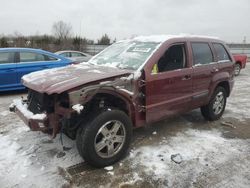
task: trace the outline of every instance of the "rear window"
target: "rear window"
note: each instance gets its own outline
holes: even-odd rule
[[[218,43],[214,43],[213,45],[216,53],[217,59],[219,61],[230,61],[230,58],[226,50],[223,45]]]
[[[13,63],[14,63],[14,52],[0,52],[0,64]]]
[[[190,44],[192,45],[193,56],[193,60],[195,65],[204,64],[208,64],[212,62],[213,62],[213,56],[210,48],[208,44],[209,43],[205,43],[195,42]]]

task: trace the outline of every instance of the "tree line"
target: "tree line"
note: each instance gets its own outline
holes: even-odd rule
[[[72,26],[68,23],[66,23],[62,21],[58,21],[53,24],[52,29],[52,34],[50,35],[45,34],[43,35],[24,36],[20,33],[16,32],[12,35],[7,36],[5,35],[0,36],[0,46],[1,48],[8,47],[18,47],[37,48],[54,52],[56,51],[68,49],[66,50],[73,50],[84,51],[86,45],[92,44],[105,45],[109,45],[115,41],[111,41],[111,38],[106,34],[105,34],[98,39],[96,43],[92,40],[85,37],[77,36],[76,34],[74,37],[72,30]]]

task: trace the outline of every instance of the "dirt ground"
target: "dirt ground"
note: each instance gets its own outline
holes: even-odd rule
[[[215,122],[209,122],[204,120],[201,115],[199,110],[195,110],[186,114],[163,121],[134,131],[132,146],[127,156],[121,161],[114,165],[104,169],[96,169],[89,166],[80,158],[76,149],[75,143],[63,135],[63,140],[68,149],[67,151],[63,151],[60,143],[59,134],[55,140],[50,140],[48,136],[38,132],[31,132],[16,115],[8,111],[8,107],[14,98],[26,95],[25,92],[19,93],[1,93],[0,99],[0,187],[91,187],[99,187],[103,188],[108,187],[193,187],[249,187],[250,183],[250,75],[250,66],[236,78],[234,90],[228,101],[225,113],[221,119]]]

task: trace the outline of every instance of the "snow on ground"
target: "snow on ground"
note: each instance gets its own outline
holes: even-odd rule
[[[246,118],[250,118],[250,95],[249,97],[250,91],[250,70],[249,65],[250,67],[249,63],[248,66],[246,70],[242,70],[241,74],[237,77],[236,76],[236,81],[234,86],[233,91],[231,95],[228,99],[227,103],[226,112],[223,116],[226,117],[235,117],[238,119],[243,120]]]
[[[59,187],[64,184],[68,184],[64,178],[59,174],[58,167],[67,167],[74,164],[82,162],[82,160],[79,156],[74,143],[68,139],[64,136],[65,145],[73,148],[69,151],[63,151],[59,141],[59,137],[54,140],[50,140],[47,135],[41,133],[28,131],[30,130],[20,122],[14,126],[16,127],[7,134],[9,135],[0,135],[0,187]]]
[[[187,129],[183,132],[175,134],[177,135],[166,138],[162,138],[161,142],[154,145],[138,147],[137,149],[130,153],[129,159],[133,170],[134,169],[143,168],[146,175],[153,177],[154,180],[168,180],[168,187],[174,187],[178,182],[176,181],[176,177],[189,178],[190,183],[195,181],[202,171],[208,168],[207,166],[219,166],[234,157],[240,156],[243,150],[250,155],[250,148],[245,143],[245,141],[239,140],[230,140],[223,138],[218,130],[210,130],[206,131],[202,130]],[[171,160],[171,155],[179,153],[182,159],[180,165]],[[188,173],[185,169],[187,165],[195,163],[192,167]],[[248,170],[244,167],[245,169],[244,174]],[[247,141],[250,145],[250,140]],[[250,166],[248,162],[248,169]],[[240,172],[238,175],[241,176]],[[190,173],[192,173],[190,178]]]

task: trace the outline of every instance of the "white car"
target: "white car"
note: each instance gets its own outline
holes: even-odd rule
[[[54,53],[65,57],[74,61],[82,62],[86,62],[93,57],[89,54],[78,51],[64,50],[66,51],[59,51]]]

